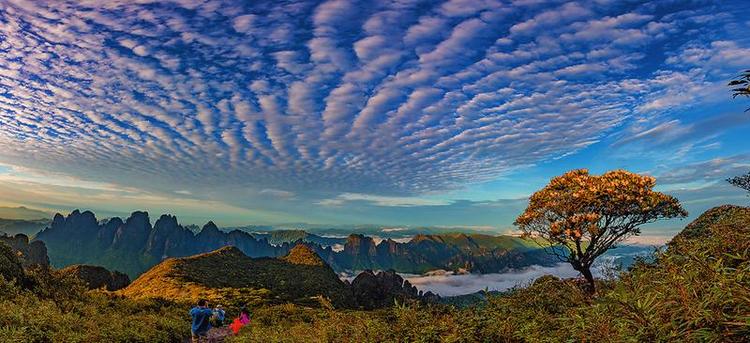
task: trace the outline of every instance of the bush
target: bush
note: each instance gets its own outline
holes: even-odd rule
[[[38,269],[28,274],[35,284],[32,288],[24,289],[17,283],[0,278],[0,306],[7,311],[0,311],[0,340],[11,342],[178,342],[189,336],[189,329],[186,306],[158,300],[136,301],[112,295],[111,293],[98,291],[87,292],[84,286],[79,280],[60,275],[48,270]]]

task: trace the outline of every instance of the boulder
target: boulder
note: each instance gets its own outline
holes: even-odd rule
[[[109,291],[115,291],[127,287],[130,283],[129,277],[125,274],[115,271],[110,271],[103,267],[87,265],[74,265],[65,268],[60,271],[63,274],[71,274],[84,281],[89,289],[97,289],[104,288]]]

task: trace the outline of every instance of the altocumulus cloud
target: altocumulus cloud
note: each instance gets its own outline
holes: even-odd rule
[[[387,195],[403,200],[411,196],[454,189],[466,183],[492,179],[509,170],[584,149],[635,118],[648,126],[647,114],[663,110],[667,105],[695,100],[680,91],[712,86],[746,60],[747,47],[726,35],[746,25],[736,9],[719,5],[602,2],[558,3],[479,1],[249,1],[72,1],[36,2],[7,0],[0,4],[0,162],[31,168],[50,168],[86,180],[117,183],[156,191],[200,194],[208,189],[242,200],[249,189],[259,198],[318,199],[320,204],[368,200],[388,205]]]

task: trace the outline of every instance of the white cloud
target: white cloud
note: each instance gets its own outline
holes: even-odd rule
[[[332,207],[361,202],[381,207],[437,206],[446,202],[423,196],[493,179],[507,172],[585,149],[637,117],[679,108],[702,98],[684,94],[708,93],[710,97],[723,91],[727,71],[747,62],[747,46],[724,26],[732,24],[731,7],[690,5],[692,11],[654,14],[655,6],[642,5],[627,13],[622,7],[576,3],[554,6],[532,1],[512,6],[494,1],[403,2],[362,4],[346,0],[252,3],[244,7],[213,0],[186,4],[178,12],[171,6],[116,0],[83,6],[77,1],[0,3],[0,52],[0,161],[37,170],[53,169],[60,174],[97,185],[124,185],[161,194],[199,195],[221,189],[229,197],[261,206],[274,206],[258,199],[308,200]],[[675,53],[664,61],[647,53],[670,43]],[[703,24],[687,33],[682,29],[700,20]],[[674,115],[654,122],[670,123]]]

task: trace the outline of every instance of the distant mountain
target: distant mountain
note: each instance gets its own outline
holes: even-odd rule
[[[266,239],[270,244],[277,245],[281,245],[284,243],[292,243],[300,241],[308,243],[314,243],[325,247],[330,246],[334,246],[338,244],[342,245],[346,242],[346,238],[340,238],[324,237],[309,233],[303,230],[276,230],[272,231],[256,233],[253,231],[252,235],[258,239]]]
[[[264,225],[254,225],[236,226],[224,228],[224,230],[240,230],[251,233],[265,233],[289,231],[300,231],[326,238],[345,239],[349,234],[356,233],[372,237],[378,239],[384,239],[391,238],[397,240],[408,238],[421,234],[430,235],[439,235],[460,232],[470,234],[492,234],[489,228],[463,227],[410,226],[387,226],[370,224],[348,225],[342,224],[332,225],[328,225],[301,223],[282,223],[284,224]]]
[[[22,206],[18,207],[0,207],[0,218],[8,219],[25,220],[31,220],[48,219],[52,216],[50,214],[40,210],[32,209]]]
[[[168,257],[181,257],[212,251],[228,245],[236,246],[248,255],[254,257],[283,255],[289,250],[289,245],[274,247],[264,240],[257,240],[250,234],[240,231],[224,232],[218,229],[214,223],[209,222],[197,234],[179,225],[175,216],[163,215],[152,226],[147,212],[135,212],[124,221],[117,217],[99,222],[91,211],[81,212],[77,210],[65,217],[57,213],[49,227],[37,235],[36,239],[46,243],[53,266],[60,268],[75,264],[87,264],[104,266],[108,269],[123,272],[134,278]]]
[[[517,237],[507,236],[494,236],[478,234],[455,233],[436,235],[418,235],[406,243],[399,243],[389,238],[376,244],[373,238],[357,234],[350,235],[344,245],[343,251],[335,253],[324,251],[317,252],[336,269],[353,271],[369,269],[380,270],[392,269],[399,272],[419,274],[438,269],[459,271],[463,270],[482,273],[494,273],[534,265],[550,265],[554,264],[550,257],[534,243]]]
[[[337,272],[371,270],[393,270],[404,273],[421,273],[438,269],[490,273],[525,267],[533,264],[552,265],[550,258],[533,243],[517,237],[459,233],[434,235],[418,235],[406,243],[400,243],[388,238],[377,244],[374,238],[354,233],[345,239],[330,239],[310,234],[300,230],[288,230],[256,235],[239,230],[227,231],[220,230],[212,221],[196,233],[178,224],[176,216],[162,215],[152,226],[147,212],[135,212],[125,220],[114,218],[98,221],[93,213],[76,211],[65,217],[57,213],[48,228],[38,234],[35,238],[46,243],[52,265],[58,268],[76,264],[98,265],[128,274],[133,279],[153,266],[169,257],[183,257],[212,251],[225,246],[234,246],[250,257],[279,257],[287,254],[296,243],[304,242],[321,258]],[[342,244],[334,250],[332,244]]]
[[[290,254],[282,258],[251,258],[235,247],[225,247],[212,252],[189,257],[167,259],[142,275],[120,293],[126,296],[138,298],[143,297],[161,297],[173,300],[196,301],[199,297],[214,301],[227,301],[246,298],[241,294],[256,296],[258,302],[283,302],[308,303],[317,301],[313,297],[322,296],[330,299],[335,306],[352,307],[352,298],[347,284],[340,280],[332,269],[321,260],[306,246],[300,245],[291,250]]]
[[[8,234],[13,235],[21,233],[31,237],[35,235],[47,226],[49,225],[50,221],[49,219],[36,219],[32,220],[24,219],[10,219],[0,218],[0,232]]]

